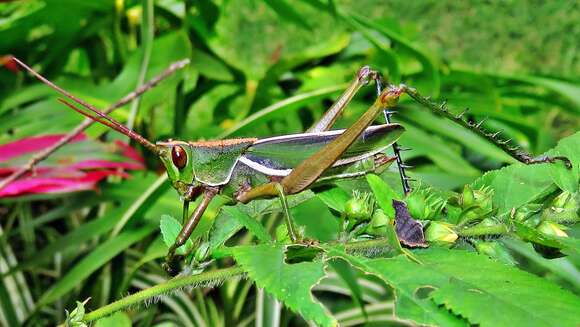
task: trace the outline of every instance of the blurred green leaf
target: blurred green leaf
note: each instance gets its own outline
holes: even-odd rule
[[[125,231],[95,248],[69,271],[55,284],[42,295],[37,303],[38,307],[44,306],[53,302],[73,289],[79,281],[84,279],[104,265],[111,259],[135,243],[139,241],[157,229],[156,225],[146,225],[140,228]]]
[[[303,27],[299,27],[292,21],[280,20],[279,16],[264,3],[257,2],[251,3],[236,0],[227,2],[221,9],[219,18],[215,27],[215,34],[208,35],[208,44],[213,51],[230,65],[243,72],[248,80],[259,81],[263,79],[270,67],[281,61],[289,63],[298,63],[313,57],[321,57],[337,52],[346,46],[348,36],[332,16],[300,2],[293,3],[293,7],[301,12],[303,24],[318,27],[310,33],[304,33]]]
[[[299,109],[300,107],[313,102],[318,101],[326,97],[344,89],[344,85],[337,85],[294,96],[269,106],[248,117],[223,133],[218,137],[220,138],[244,134],[244,132],[248,133],[251,128],[256,128],[260,125],[276,117],[281,117]]]
[[[195,49],[193,53],[193,58],[191,64],[191,66],[197,70],[200,74],[212,79],[225,82],[231,82],[234,80],[234,76],[230,71],[227,66],[217,59],[199,49]]]

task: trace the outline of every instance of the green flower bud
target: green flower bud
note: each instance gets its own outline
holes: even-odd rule
[[[567,191],[564,191],[556,197],[552,202],[551,206],[555,209],[563,209],[569,206],[570,206],[571,203],[574,208],[576,205],[573,194]]]
[[[498,222],[495,220],[491,218],[486,218],[480,222],[477,226],[488,227],[494,226],[498,225]]]
[[[558,223],[563,222],[574,223],[580,221],[578,213],[580,206],[580,193],[573,194],[567,191],[564,191],[554,199],[549,207],[545,209],[542,213],[542,220],[552,221]]]
[[[382,236],[386,235],[388,226],[392,221],[381,209],[377,209],[373,214],[371,220],[366,229],[366,233],[375,236]]]
[[[468,208],[474,205],[475,201],[475,196],[473,191],[470,185],[468,184],[467,183],[464,187],[463,191],[459,200],[459,205],[464,208]]]
[[[432,221],[425,232],[425,238],[428,242],[432,242],[442,244],[452,244],[457,240],[458,236],[452,228],[451,229],[452,225],[450,224],[438,221]]]
[[[87,327],[88,325],[84,322],[85,308],[84,309],[85,304],[90,300],[88,299],[87,299],[83,302],[76,301],[77,306],[76,307],[69,315],[69,311],[65,310],[66,316],[66,326],[77,327]]]
[[[466,189],[471,190],[471,187],[466,186],[463,193],[458,201],[463,211],[460,221],[460,224],[465,224],[472,221],[483,219],[491,214],[493,210],[493,204],[492,200],[493,196],[493,190],[488,187],[484,187],[478,190],[472,191],[465,191]],[[473,202],[470,198],[473,193]],[[468,206],[469,202],[472,204]],[[465,194],[467,194],[465,198]]]
[[[405,202],[411,216],[416,219],[425,220],[431,220],[441,213],[447,202],[436,194],[429,188],[420,189],[418,188],[406,197]]]
[[[541,204],[537,204],[531,203],[533,204],[528,204],[521,207],[516,210],[514,214],[513,218],[518,221],[523,222],[525,221],[537,213],[541,210],[542,206]]]
[[[374,201],[369,193],[364,193],[362,194],[356,191],[353,194],[353,198],[348,201],[345,205],[345,212],[346,218],[350,221],[356,222],[360,222],[365,221],[370,219],[374,208]]]
[[[566,227],[556,223],[548,221],[543,221],[538,225],[537,230],[542,233],[547,235],[561,237],[568,237],[567,233],[562,229],[566,229]]]

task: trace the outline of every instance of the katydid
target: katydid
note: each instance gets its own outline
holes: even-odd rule
[[[236,202],[246,203],[255,199],[279,197],[284,213],[286,225],[290,239],[294,242],[302,241],[302,237],[296,229],[289,212],[286,196],[296,194],[312,187],[338,179],[358,177],[369,173],[383,171],[389,163],[397,160],[405,194],[410,191],[404,165],[399,155],[400,148],[395,143],[404,131],[404,126],[390,122],[390,108],[394,108],[403,93],[408,93],[412,98],[425,105],[431,106],[430,102],[419,96],[416,91],[403,85],[383,87],[379,73],[365,66],[361,68],[347,89],[315,125],[304,133],[265,138],[243,138],[192,142],[171,140],[153,143],[100,111],[96,108],[55,85],[16,59],[19,64],[45,83],[76,103],[80,108],[64,99],[58,99],[70,108],[131,138],[158,156],[164,165],[171,183],[184,201],[183,219],[184,225],[175,242],[169,249],[166,259],[166,268],[171,274],[176,272],[176,250],[185,243],[198,224],[204,212],[214,197],[219,194]],[[373,81],[376,83],[378,96],[372,105],[355,123],[345,130],[329,130],[336,120],[361,87]],[[560,158],[526,159],[515,158],[526,163],[549,162]],[[386,124],[370,126],[381,112],[385,112]],[[192,214],[188,215],[188,203],[201,197],[200,202]],[[394,157],[386,156],[385,149],[393,145]]]

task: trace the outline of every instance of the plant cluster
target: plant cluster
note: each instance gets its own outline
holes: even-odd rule
[[[310,323],[325,326],[386,325],[577,326],[580,322],[580,247],[579,238],[580,104],[578,80],[555,75],[574,65],[567,60],[553,60],[539,71],[532,68],[543,64],[525,53],[520,65],[534,61],[525,74],[479,59],[470,52],[456,62],[438,58],[412,30],[419,25],[402,24],[382,7],[362,1],[186,1],[120,0],[51,2],[38,0],[0,3],[0,103],[0,179],[22,170],[19,181],[29,186],[0,197],[0,325],[139,326],[185,325],[190,326],[295,326]],[[82,117],[57,101],[57,94],[17,69],[8,55],[16,56],[68,91],[102,109],[151,140],[179,139],[189,141],[241,137],[263,137],[303,132],[319,118],[362,65],[369,65],[383,73],[391,84],[404,83],[430,98],[415,102],[404,94],[391,119],[407,129],[399,141],[413,192],[403,193],[396,162],[379,174],[334,183],[288,197],[292,215],[306,239],[300,245],[289,242],[278,199],[260,200],[233,206],[220,196],[211,204],[191,238],[179,250],[184,270],[172,279],[160,267],[181,226],[181,202],[155,158],[135,144],[140,156],[123,144],[127,140],[102,126],[83,124]],[[30,144],[39,139],[60,137],[80,127],[87,128],[81,139],[71,138],[64,147],[27,167],[36,152],[28,148],[10,154],[16,144]],[[369,85],[354,99],[338,122],[337,128],[349,127],[374,100],[377,90]],[[39,179],[54,171],[69,186],[79,174],[98,174],[100,179],[66,188]],[[411,216],[410,225],[423,231],[421,242],[405,242],[397,221]],[[561,161],[532,165],[519,164],[516,158],[533,159],[525,153],[569,158],[569,167]],[[463,11],[449,11],[449,20],[462,19]],[[489,13],[488,4],[474,4],[474,9]],[[74,144],[87,144],[87,151],[80,151]],[[454,59],[461,49],[449,49]],[[503,142],[494,145],[485,135]],[[495,67],[482,72],[474,67]]]

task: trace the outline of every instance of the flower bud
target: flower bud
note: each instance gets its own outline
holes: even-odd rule
[[[458,236],[455,232],[451,227],[452,225],[447,223],[436,221],[432,221],[429,225],[425,233],[425,239],[429,242],[433,242],[441,244],[452,244],[457,240]]]
[[[574,223],[580,221],[580,218],[578,214],[578,210],[580,207],[580,193],[573,194],[567,191],[564,191],[554,199],[549,207],[545,209],[542,213],[542,220],[552,221],[558,223],[563,222]]]
[[[484,187],[478,190],[472,191],[470,187],[466,185],[462,194],[458,200],[458,202],[463,210],[462,216],[460,222],[462,224],[476,220],[484,219],[486,216],[490,215],[493,210],[493,190],[488,187]],[[473,200],[471,197],[473,194]]]
[[[386,235],[388,226],[392,221],[381,209],[377,209],[373,214],[370,222],[366,229],[366,233],[375,236],[382,236]]]
[[[463,189],[463,191],[459,199],[459,205],[463,208],[468,208],[474,205],[475,199],[475,197],[472,189],[470,185],[466,184]]]
[[[532,203],[523,206],[517,209],[514,214],[513,218],[518,221],[520,222],[524,222],[525,221],[541,210],[542,206],[543,205],[539,204]]]
[[[132,26],[136,26],[140,24],[142,15],[142,9],[140,6],[136,6],[126,11],[128,23]]]
[[[374,203],[373,199],[369,193],[360,193],[355,191],[353,194],[353,198],[348,201],[345,205],[345,212],[346,218],[350,221],[358,223],[370,219],[373,211]]]
[[[568,237],[567,233],[562,229],[566,229],[566,227],[556,223],[548,221],[543,221],[538,225],[537,230],[542,233],[547,235],[561,237]]]
[[[85,305],[89,300],[90,298],[82,302],[76,301],[76,308],[71,312],[70,313],[66,310],[65,309],[66,315],[66,324],[67,326],[76,327],[86,327],[89,325],[88,324],[84,322],[85,310]]]
[[[407,196],[405,202],[411,216],[416,219],[423,220],[431,220],[441,213],[447,202],[432,191],[432,190],[428,188],[426,189],[417,189]]]
[[[495,220],[491,218],[485,218],[485,219],[481,221],[481,222],[477,224],[477,226],[488,227],[490,227],[498,225],[499,223]]]
[[[115,9],[117,13],[119,13],[123,11],[124,7],[124,0],[115,0]]]

